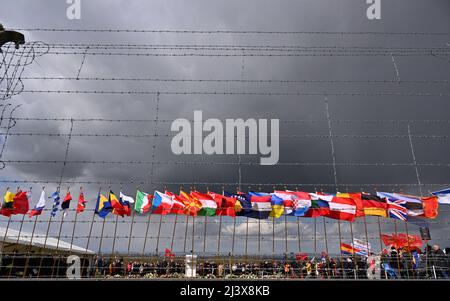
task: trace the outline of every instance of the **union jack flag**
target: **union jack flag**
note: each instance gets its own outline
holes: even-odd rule
[[[390,218],[393,218],[405,221],[407,221],[407,215],[408,217],[406,206],[405,208],[406,201],[404,200],[389,200],[389,198],[386,198],[386,199],[388,206],[388,213]]]

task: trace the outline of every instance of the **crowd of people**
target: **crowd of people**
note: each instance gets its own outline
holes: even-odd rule
[[[450,248],[442,249],[436,245],[432,247],[428,246],[424,251],[417,250],[410,252],[402,248],[398,250],[394,248],[378,256],[341,255],[337,256],[330,256],[324,252],[318,256],[298,258],[270,259],[234,259],[230,257],[219,259],[199,259],[196,265],[196,278],[298,278],[309,279],[427,279],[448,279],[450,275]],[[122,258],[105,259],[99,256],[95,259],[93,277],[140,278],[179,278],[186,277],[184,258],[166,258],[142,261],[143,260],[131,260],[127,262]]]
[[[215,278],[278,279],[282,278],[313,279],[448,279],[450,275],[450,248],[443,250],[438,246],[427,246],[425,250],[410,251],[392,248],[380,254],[370,254],[370,256],[350,255],[343,255],[331,256],[323,252],[319,255],[287,256],[275,259],[247,258],[230,256],[215,258],[197,258],[194,278]],[[99,255],[92,258],[80,258],[80,277],[87,278],[186,278],[186,264],[184,256],[174,256],[146,258],[142,257],[138,258]],[[61,255],[32,256],[24,254],[13,253],[2,255],[0,271],[0,278],[66,278],[67,258]]]

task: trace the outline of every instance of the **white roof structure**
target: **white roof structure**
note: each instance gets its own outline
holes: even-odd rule
[[[85,249],[85,248],[74,245],[62,240],[56,238],[50,237],[45,238],[45,236],[37,234],[31,235],[33,234],[23,231],[20,232],[11,228],[7,229],[3,227],[0,227],[0,243],[4,242],[7,243],[29,245],[32,238],[31,246],[64,251],[70,251],[74,253],[91,254],[95,254],[95,251]]]

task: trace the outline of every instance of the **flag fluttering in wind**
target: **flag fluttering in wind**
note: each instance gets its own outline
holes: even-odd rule
[[[216,202],[218,207],[217,206],[216,215],[219,216],[229,216],[234,217],[236,216],[236,212],[235,208],[236,204],[236,199],[212,192],[208,192],[208,195]]]
[[[67,214],[67,210],[68,210],[70,206],[70,202],[72,199],[72,197],[69,190],[66,195],[61,204],[61,208],[63,211],[63,216],[65,217]]]
[[[29,216],[30,218],[36,215],[41,215],[43,210],[45,207],[46,201],[45,190],[43,189],[41,193],[41,194],[40,198],[38,202],[29,214]]]
[[[4,197],[4,201],[1,208],[0,213],[0,214],[8,217],[12,215],[13,213],[13,206],[15,194],[9,191],[9,189],[8,189],[5,194]]]
[[[165,194],[171,197],[172,199],[172,206],[169,213],[174,214],[184,214],[186,206],[183,201],[180,197],[174,194],[169,191],[165,191]]]
[[[170,213],[174,202],[173,197],[164,193],[155,190],[152,205],[151,210],[152,208],[152,213],[166,215]]]
[[[84,211],[85,210],[86,202],[85,197],[84,199],[84,194],[81,190],[78,198],[78,202],[76,212],[78,214]]]
[[[106,198],[103,194],[99,193],[95,209],[95,214],[98,214],[100,218],[105,218],[112,210],[113,209],[111,204],[108,198]]]
[[[272,197],[270,194],[258,192],[249,192],[250,196],[250,199],[252,207],[252,213],[250,217],[260,219],[267,219],[272,211]]]
[[[165,250],[165,257],[166,257],[170,258],[175,257],[175,253],[174,255],[171,250],[167,248]]]
[[[404,233],[399,233],[397,234],[388,235],[386,234],[382,234],[381,237],[382,240],[385,245],[388,246],[390,245],[397,249],[402,248],[410,248],[408,249],[420,248],[423,244],[421,239],[419,235],[408,235]]]
[[[113,209],[112,208],[112,213],[116,215],[119,215],[123,217],[126,215],[131,215],[129,204],[128,206],[123,202],[121,198],[118,199],[114,193],[110,190],[109,197],[109,202],[110,202]]]
[[[146,193],[142,192],[138,190],[137,192],[135,206],[135,211],[137,211],[139,213],[143,214],[149,211],[151,207],[151,202],[152,196]]]
[[[212,216],[216,215],[217,205],[217,204],[209,195],[203,194],[197,191],[192,191],[191,193],[191,197],[196,201],[201,203],[201,208],[198,212],[198,215],[203,216]]]
[[[450,205],[450,188],[446,188],[448,189],[439,190],[439,191],[432,192],[432,194],[438,197],[438,202],[439,204],[443,204]]]
[[[58,207],[60,203],[60,198],[59,193],[60,192],[56,191],[49,197],[53,199],[53,203],[52,207],[51,216],[54,217],[56,216],[56,212],[58,211]]]
[[[122,193],[122,191],[120,191],[119,197],[119,201],[122,205],[124,210],[124,214],[128,216],[131,216],[131,204],[134,203],[134,199],[133,198]]]

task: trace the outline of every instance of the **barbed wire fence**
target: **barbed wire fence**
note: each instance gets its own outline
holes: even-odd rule
[[[120,185],[121,192],[124,184],[135,185],[137,190],[148,184],[153,189],[167,189],[171,187],[196,189],[204,186],[208,192],[211,187],[241,191],[245,186],[250,190],[299,188],[306,187],[314,191],[330,189],[340,192],[369,188],[376,191],[380,187],[395,189],[417,188],[422,196],[424,187],[441,187],[450,185],[446,183],[422,183],[418,167],[450,167],[450,162],[418,162],[414,147],[415,139],[450,139],[448,134],[413,134],[412,125],[429,124],[446,125],[450,120],[429,119],[425,120],[345,120],[333,119],[329,107],[329,97],[336,96],[361,97],[372,96],[421,97],[449,97],[450,93],[413,89],[405,91],[349,91],[345,92],[321,90],[307,92],[303,89],[296,91],[264,91],[258,86],[253,91],[225,90],[165,90],[160,89],[146,90],[25,89],[24,82],[31,81],[59,82],[63,81],[110,82],[234,83],[247,84],[327,84],[331,85],[358,84],[412,85],[419,84],[448,87],[449,79],[421,80],[401,80],[398,66],[393,57],[433,57],[448,60],[450,56],[450,49],[446,47],[357,47],[319,46],[309,47],[285,45],[194,45],[84,44],[45,44],[39,43],[25,43],[22,53],[5,46],[0,67],[6,70],[0,82],[0,91],[3,102],[20,93],[36,95],[64,94],[87,95],[154,95],[156,99],[154,117],[145,119],[71,118],[14,116],[16,107],[10,111],[9,117],[3,117],[10,104],[3,104],[0,127],[6,131],[1,134],[3,141],[0,157],[3,169],[10,165],[61,165],[60,179],[0,178],[1,184],[54,184],[59,193],[63,184],[70,190],[71,185],[88,185],[111,190],[111,185]],[[280,120],[284,124],[322,124],[327,126],[328,133],[323,135],[307,134],[279,134],[279,138],[329,139],[331,162],[280,162],[278,166],[332,167],[333,183],[275,183],[246,181],[242,167],[259,166],[257,162],[243,161],[240,154],[238,162],[194,161],[158,161],[157,156],[157,139],[174,137],[172,133],[160,133],[158,125],[174,121],[160,118],[160,104],[166,95],[279,96],[319,96],[324,99],[326,120]],[[307,232],[310,225],[300,217],[284,217],[270,221],[253,220],[249,218],[202,217],[184,219],[176,215],[172,218],[151,215],[140,217],[134,212],[131,217],[131,223],[118,217],[96,220],[93,209],[86,208],[85,214],[93,214],[90,220],[78,219],[74,209],[67,210],[68,214],[74,213],[74,220],[65,220],[64,215],[60,220],[54,256],[62,256],[63,252],[59,248],[62,239],[70,239],[70,252],[76,240],[86,239],[85,256],[89,253],[91,241],[98,241],[97,254],[142,258],[159,255],[161,242],[166,243],[172,252],[183,254],[204,254],[213,253],[223,261],[225,254],[237,255],[237,240],[243,243],[241,252],[246,257],[263,255],[261,243],[268,232],[272,237],[272,256],[291,251],[302,252],[306,249],[317,253],[323,241],[325,253],[329,253],[329,241],[338,240],[339,245],[346,239],[355,239],[355,226],[364,228],[357,234],[365,236],[366,243],[378,239],[382,250],[380,217],[348,222],[348,238],[341,232],[346,222],[323,219],[323,235],[318,230],[320,219],[312,219],[313,230],[310,236],[302,236],[302,230]],[[392,59],[395,70],[395,78],[391,80],[309,80],[247,79],[244,74],[247,57],[298,57],[303,56],[386,56]],[[241,75],[240,79],[214,78],[196,79],[145,77],[80,77],[87,56],[128,57],[241,57]],[[149,139],[153,140],[151,160],[68,160],[72,138],[94,137],[134,139]],[[358,162],[336,162],[335,139],[367,139],[406,140],[410,146],[412,162],[378,162],[374,163]],[[8,137],[59,137],[67,139],[64,160],[3,159],[3,153]],[[413,167],[417,183],[340,183],[338,175],[338,167]],[[147,177],[116,181],[110,180],[92,180],[64,179],[67,165],[87,165],[149,165],[150,171]],[[450,33],[304,32],[222,31],[110,30],[87,29],[83,30],[34,28],[26,31],[67,32],[206,34],[228,34],[339,35],[446,36]],[[192,182],[179,180],[167,181],[156,181],[155,166],[198,166],[214,167],[227,166],[237,167],[237,181],[197,181],[193,175]],[[76,77],[34,76],[22,76],[24,67],[43,54],[50,55],[81,55],[82,60]],[[17,240],[30,238],[27,252],[30,257],[33,238],[44,238],[43,249],[47,247],[51,225],[59,220],[44,217],[51,209],[43,209],[43,218],[35,217],[34,221],[9,217],[2,244],[5,244],[10,226],[19,225]],[[154,128],[153,133],[144,134],[124,133],[96,133],[93,129],[85,133],[73,132],[75,125],[86,122],[99,122],[105,124],[122,123],[151,123]],[[375,125],[388,123],[406,126],[404,134],[377,134],[373,135],[333,134],[333,124],[353,125],[362,123]],[[71,125],[69,132],[17,132],[11,129],[17,124],[26,122],[51,123],[65,122]],[[208,230],[217,226],[218,230],[215,250],[208,252],[207,244],[212,240]],[[130,224],[129,234],[117,235],[118,225]],[[46,235],[35,234],[38,225],[47,223]],[[63,233],[63,223],[73,224],[72,235]],[[117,249],[116,242],[119,238],[127,241],[127,248]],[[447,225],[448,219],[430,220],[431,225]],[[88,233],[77,233],[77,225],[87,224]],[[142,249],[131,247],[135,239],[144,240]],[[103,242],[112,238],[111,251],[103,250]],[[144,233],[136,236],[134,232],[140,223],[146,229]],[[22,233],[23,226],[32,223],[32,233]],[[369,234],[368,224],[378,228],[378,234]],[[51,266],[51,277],[57,274],[57,260]],[[93,225],[101,224],[100,234],[93,234]],[[185,226],[180,236],[176,235],[177,224]],[[183,245],[183,250],[173,250],[179,240]],[[115,229],[112,237],[104,233],[106,229]],[[187,238],[191,233],[191,251],[187,247]],[[171,231],[162,231],[162,227],[172,224]],[[38,274],[45,265],[41,257]],[[312,249],[305,246],[307,241],[313,242]],[[278,248],[276,242],[284,242],[284,248]],[[394,230],[397,235],[397,221],[393,220]],[[256,242],[256,249],[249,250],[252,242]],[[147,247],[150,241],[154,242],[155,248]],[[6,61],[6,54],[11,53],[10,60]],[[298,246],[290,249],[291,241]],[[15,67],[14,71],[8,73],[9,67]],[[6,127],[2,127],[3,120],[8,122]],[[442,242],[450,238],[438,237]],[[408,234],[408,227],[405,221],[404,226]],[[224,239],[232,241],[224,245]],[[232,230],[222,233],[224,228]],[[297,233],[289,233],[293,228]],[[241,224],[245,230],[241,233]],[[225,245],[228,251],[221,249]],[[195,232],[204,229],[200,234]]]

